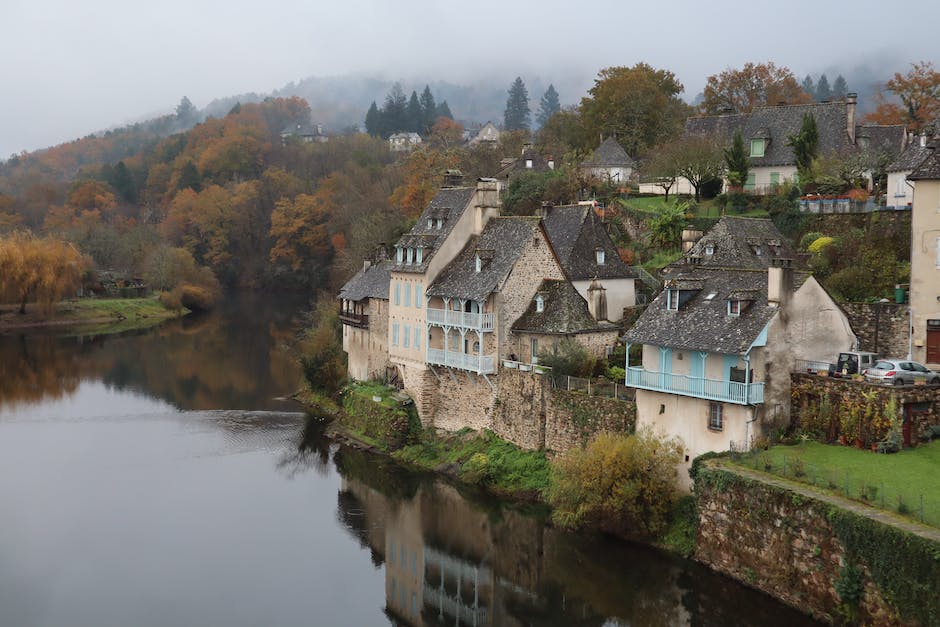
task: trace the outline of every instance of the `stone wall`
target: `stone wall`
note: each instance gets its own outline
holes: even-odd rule
[[[909,323],[909,306],[890,303],[846,303],[841,305],[848,317],[853,330],[857,335],[859,343],[859,350],[873,352],[881,356],[890,357],[907,355],[909,343],[908,327]],[[834,354],[831,359],[836,359]]]
[[[854,444],[857,438],[865,446],[883,439],[885,426],[871,423],[879,418],[893,398],[897,412],[894,418],[902,428],[905,421],[910,421],[910,445],[916,445],[929,426],[940,424],[940,387],[919,385],[896,387],[879,386],[861,381],[797,373],[791,375],[792,385],[791,423],[793,428],[817,434],[820,439],[829,442],[834,442],[844,436],[849,444]],[[828,407],[822,405],[823,399],[827,399]],[[869,405],[873,408],[870,416],[868,411]]]
[[[446,431],[457,431],[466,427],[478,430],[490,428],[493,405],[496,399],[496,395],[492,387],[482,376],[442,368],[437,370],[439,378],[436,385],[437,405],[433,420],[433,426]]]
[[[701,466],[694,482],[699,521],[695,558],[718,571],[760,589],[823,620],[880,625],[934,624],[940,604],[933,587],[940,578],[940,561],[930,556],[940,551],[938,543],[804,494],[798,493],[705,463]],[[863,590],[858,603],[847,603],[837,593],[837,583],[848,578],[846,564],[860,571]]]

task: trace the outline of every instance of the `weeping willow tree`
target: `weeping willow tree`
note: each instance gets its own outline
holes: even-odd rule
[[[27,303],[35,302],[43,314],[49,314],[61,298],[75,291],[79,285],[84,265],[83,257],[71,244],[53,237],[39,238],[28,232],[18,231],[0,239],[0,298],[3,302],[20,304],[19,313],[25,314]]]

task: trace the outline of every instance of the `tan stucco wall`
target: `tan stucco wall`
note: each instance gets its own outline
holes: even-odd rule
[[[926,362],[926,320],[940,318],[940,258],[938,239],[940,235],[940,180],[917,180],[914,184],[912,227],[910,304],[913,316],[913,344],[912,357],[915,361]]]
[[[369,315],[369,329],[361,329],[348,325],[343,324],[343,348],[348,357],[348,375],[355,380],[384,379],[386,365],[388,361],[388,302],[380,299],[369,299],[368,304],[364,312]]]
[[[605,279],[599,283],[606,289],[607,311],[609,321],[616,322],[623,319],[623,308],[634,307],[636,303],[636,290],[635,286],[636,280],[631,278],[622,279]],[[592,281],[586,280],[584,281],[573,281],[572,284],[584,299],[588,301],[588,289]]]

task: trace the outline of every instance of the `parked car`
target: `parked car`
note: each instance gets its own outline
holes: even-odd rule
[[[901,359],[886,359],[877,361],[874,365],[863,372],[866,381],[891,385],[915,384],[918,380],[933,385],[940,385],[940,374],[931,370],[919,363]]]
[[[840,352],[835,363],[829,365],[829,376],[838,378],[843,376],[850,377],[855,374],[860,374],[866,369],[871,368],[878,359],[877,354],[870,352],[854,351]]]

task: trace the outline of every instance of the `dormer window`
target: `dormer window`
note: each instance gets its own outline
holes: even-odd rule
[[[595,257],[597,265],[605,265],[605,251],[601,248],[597,248],[595,251]]]
[[[533,162],[530,158],[525,161],[525,165],[526,169],[532,169],[533,167]]]
[[[434,219],[430,217],[427,220],[427,227],[428,229],[432,229],[433,227]]]
[[[715,249],[714,244],[710,243],[705,245],[705,255],[710,256],[714,254]]]
[[[421,264],[423,260],[423,247],[418,247],[416,250],[415,259],[415,263],[417,264]]]
[[[443,218],[437,218],[436,221],[436,229],[440,230],[442,228],[443,224]]]
[[[733,299],[727,301],[727,312],[728,316],[735,317],[739,317],[742,309],[742,301]]]
[[[750,146],[750,157],[763,157],[765,153],[766,140],[762,138],[756,139],[751,139]]]
[[[401,246],[397,246],[396,249],[396,263],[401,264],[403,261],[403,249]]]
[[[666,289],[667,294],[666,305],[667,310],[678,311],[679,307],[679,289]]]
[[[478,252],[475,257],[475,272],[479,273],[482,269],[482,259]]]
[[[536,312],[544,312],[544,298],[541,294],[537,294],[535,298]]]
[[[757,244],[753,245],[752,244],[752,249],[755,255],[760,256],[764,255],[763,254],[763,249],[761,245]]]
[[[411,265],[413,261],[414,249],[410,247],[407,248],[406,265]]]

